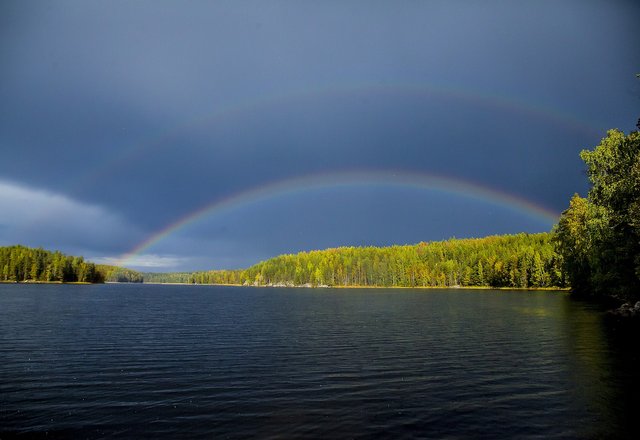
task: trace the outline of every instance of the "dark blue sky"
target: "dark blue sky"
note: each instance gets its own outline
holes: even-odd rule
[[[553,220],[542,212],[561,213],[573,192],[586,193],[587,185],[579,150],[594,147],[610,127],[630,131],[640,115],[640,32],[640,5],[634,1],[433,1],[379,2],[29,1],[1,1],[0,5],[0,245],[22,244],[60,250],[102,262],[113,261],[138,248],[125,264],[138,269],[160,271],[242,267],[280,253],[343,245],[388,245],[492,234],[550,230]],[[212,208],[198,216],[191,215],[207,206]]]

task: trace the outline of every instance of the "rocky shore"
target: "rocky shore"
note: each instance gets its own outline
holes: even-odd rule
[[[629,318],[640,319],[640,301],[638,301],[634,304],[630,303],[631,302],[626,302],[621,305],[617,308],[610,311],[608,313],[616,317],[623,318]]]

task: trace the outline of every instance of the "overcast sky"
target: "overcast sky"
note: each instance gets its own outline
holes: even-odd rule
[[[596,146],[609,128],[632,131],[640,113],[640,4],[635,1],[299,1],[1,1],[0,12],[0,245],[22,244],[60,250],[102,262],[113,262],[130,253],[124,264],[140,270],[165,271],[244,267],[277,254],[345,245],[387,245],[504,233],[548,231],[575,191],[584,195],[588,187],[579,150]]]

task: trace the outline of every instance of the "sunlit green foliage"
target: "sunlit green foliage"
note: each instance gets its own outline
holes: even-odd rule
[[[192,280],[194,274],[190,272],[182,272],[162,273],[158,273],[146,272],[142,274],[145,283],[177,283],[184,284],[189,283],[190,285],[193,281]]]
[[[556,230],[556,248],[563,261],[564,269],[575,291],[585,294],[599,296],[612,294],[627,297],[640,296],[640,134],[632,131],[627,137],[619,130],[610,130],[607,135],[593,151],[585,150],[580,154],[587,166],[587,173],[592,186],[586,199],[574,196],[569,207],[562,215]]]
[[[143,274],[134,270],[126,268],[107,265],[97,265],[96,267],[98,271],[102,274],[104,281],[109,282],[119,282],[142,283],[144,280]]]
[[[22,246],[11,246],[7,247],[0,247],[0,281],[19,282],[28,281],[51,282],[104,282],[103,274],[99,271],[94,263],[84,261],[82,257],[67,256],[57,251],[53,252],[39,248],[35,249]]]
[[[295,285],[427,287],[471,286],[516,287],[526,288],[545,287],[563,287],[565,283],[560,270],[560,266],[548,233],[495,236],[477,239],[452,239],[447,241],[388,247],[346,247],[279,256],[257,264],[245,270],[200,272],[192,275],[190,282],[201,283],[267,285]]]

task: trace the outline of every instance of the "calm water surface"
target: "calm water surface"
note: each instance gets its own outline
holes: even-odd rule
[[[635,410],[639,396],[637,338],[626,338],[603,324],[601,311],[571,299],[565,293],[443,290],[392,290],[270,289],[197,286],[112,285],[80,286],[40,285],[0,285],[0,439],[19,437],[76,438],[375,438],[640,438]]]

